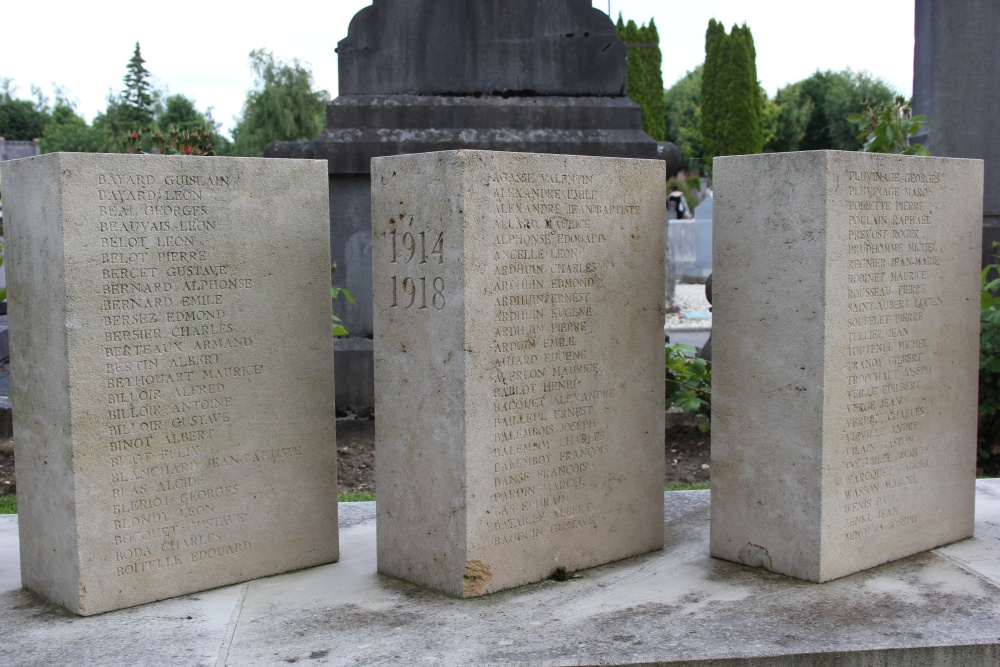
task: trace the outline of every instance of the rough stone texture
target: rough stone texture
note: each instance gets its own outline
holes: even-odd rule
[[[540,0],[507,0],[503,3],[460,0],[374,0],[372,6],[362,9],[351,21],[348,36],[338,44],[340,90],[342,95],[392,93],[435,95],[467,94],[625,95],[626,77],[622,67],[626,51],[607,15],[593,7],[589,0],[564,0],[543,11]]]
[[[373,264],[376,273],[375,342],[376,414],[393,416],[377,419],[378,570],[461,597],[473,597],[545,579],[561,569],[571,572],[662,547],[660,502],[664,464],[662,450],[664,180],[661,162],[472,151],[453,151],[373,160]]]
[[[282,162],[256,159],[51,154],[2,164],[6,214],[15,439],[24,585],[74,612],[89,615],[338,559],[335,436],[324,164],[317,162]],[[275,319],[276,307],[296,316]]]
[[[918,139],[936,156],[983,159],[985,166],[985,182],[983,224],[983,264],[993,263],[992,242],[1000,240],[1000,114],[992,113],[1000,100],[1000,41],[996,38],[1000,25],[1000,17],[994,0],[968,0],[961,2],[938,0],[915,0],[915,15],[913,103],[915,112],[926,115],[933,122]]]
[[[336,284],[348,288],[360,305],[334,304],[355,343],[336,350],[338,368],[353,373],[337,386],[337,406],[370,407],[372,379],[372,291],[369,163],[376,156],[467,149],[662,159],[672,175],[682,163],[676,145],[656,142],[642,131],[640,108],[625,95],[626,52],[609,17],[582,0],[378,0],[356,15],[339,47],[340,96],[328,105],[326,131],[313,142],[270,144],[264,155],[285,158],[315,157],[329,161],[331,203],[331,253],[339,267]]]
[[[629,156],[666,160],[670,152],[665,142],[662,147],[641,130],[641,109],[627,97],[575,97],[559,96],[508,97],[492,96],[475,97],[355,94],[340,96],[327,106],[327,129],[315,142],[316,156],[328,160],[332,173],[368,173],[370,160],[374,157],[465,148],[527,152],[568,153],[602,156]]]
[[[967,667],[1000,662],[1000,481],[977,481],[975,538],[819,586],[708,557],[709,491],[664,494],[666,543],[664,551],[593,569],[565,582],[548,581],[472,601],[451,598],[375,573],[375,503],[341,504],[341,562],[93,617],[74,617],[18,587],[17,517],[0,516],[0,611],[5,665],[81,665],[196,664],[245,667],[301,664],[394,666],[416,664],[563,667],[574,665],[667,665],[680,667]]]
[[[826,581],[972,535],[976,452],[980,234],[982,161],[820,151],[718,158],[714,166],[716,199],[713,292],[712,555],[815,581]]]

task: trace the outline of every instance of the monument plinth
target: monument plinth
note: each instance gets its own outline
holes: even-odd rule
[[[22,579],[24,586],[79,614],[88,615],[338,560],[336,463],[325,163],[312,161],[58,153],[3,163],[15,442],[17,466]]]
[[[378,570],[461,597],[475,597],[663,547],[663,360],[664,166],[656,161],[469,151],[451,151],[375,159],[372,164],[377,412]]]
[[[983,171],[982,161],[826,151],[716,158],[714,169],[715,205],[713,296],[712,555],[814,581],[825,581],[971,536],[975,493],[979,309],[979,266]]]

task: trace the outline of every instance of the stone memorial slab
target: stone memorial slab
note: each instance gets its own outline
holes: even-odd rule
[[[979,309],[979,267],[983,172],[982,161],[825,151],[716,158],[714,169],[716,198],[713,289],[712,555],[813,581],[822,582],[971,536],[975,485]]]
[[[23,585],[78,614],[88,615],[338,560],[335,433],[330,315],[326,169],[322,161],[61,153],[3,163],[15,437]]]
[[[658,161],[471,151],[450,151],[373,159],[372,165],[373,257],[375,276],[375,360],[378,467],[378,570],[460,597],[474,597],[662,548],[663,413],[664,165]]]

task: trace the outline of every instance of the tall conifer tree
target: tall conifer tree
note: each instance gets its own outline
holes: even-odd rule
[[[720,143],[721,128],[724,123],[726,104],[726,77],[724,54],[725,27],[711,18],[706,33],[705,60],[702,72],[701,105],[701,126],[703,157],[709,167],[711,158],[718,154],[722,147]]]
[[[655,22],[651,19],[647,27],[644,23],[640,28],[632,19],[625,24],[620,14],[616,27],[619,37],[624,43],[637,46],[628,49],[628,96],[641,106],[643,130],[658,142],[665,139],[665,107],[662,71],[662,55],[659,45],[659,37]]]
[[[703,71],[701,100],[703,148],[706,164],[715,156],[757,153],[762,152],[764,143],[761,125],[762,101],[755,65],[755,49],[751,32],[747,26],[734,26],[728,36],[722,24],[711,19],[706,34],[706,57]]]
[[[149,79],[150,75],[144,66],[144,60],[141,55],[139,42],[136,42],[133,55],[128,64],[126,73],[123,78],[124,88],[121,94],[118,107],[116,123],[121,129],[145,131],[152,128],[155,115],[155,100]]]

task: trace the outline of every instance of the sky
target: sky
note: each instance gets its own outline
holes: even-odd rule
[[[12,79],[19,97],[30,97],[31,85],[38,85],[51,100],[58,85],[88,121],[105,108],[109,91],[117,94],[137,40],[154,84],[172,94],[185,94],[203,111],[210,107],[227,134],[240,112],[247,92],[254,84],[248,56],[251,50],[263,47],[285,62],[297,58],[312,69],[315,87],[337,95],[337,42],[346,36],[351,17],[371,0],[286,0],[257,4],[225,0],[122,3],[118,0],[37,0],[30,2],[4,1],[2,11],[3,37],[0,41],[0,79]],[[704,34],[710,17],[731,26],[746,23],[754,35],[759,80],[771,97],[782,86],[804,79],[818,70],[861,70],[882,79],[908,97],[912,91],[914,0],[831,0],[823,3],[798,0],[593,0],[594,8],[643,23],[654,17],[661,37],[664,81],[667,88],[704,60]]]

